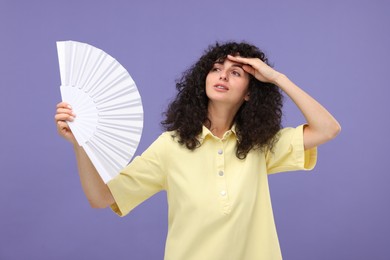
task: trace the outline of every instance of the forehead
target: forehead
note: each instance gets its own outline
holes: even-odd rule
[[[217,60],[214,62],[214,66],[216,64],[220,64],[226,66],[232,66],[242,68],[243,64],[241,63],[235,62],[228,59],[227,58],[223,59],[222,58]]]

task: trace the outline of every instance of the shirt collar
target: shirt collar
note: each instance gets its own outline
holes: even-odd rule
[[[203,125],[202,127],[202,131],[198,138],[198,139],[201,145],[207,137],[208,136],[214,138],[220,139],[220,138],[215,136],[207,127]],[[227,138],[232,134],[234,134],[234,137],[238,140],[236,132],[236,125],[233,125],[230,130],[226,131],[222,139],[223,140]]]

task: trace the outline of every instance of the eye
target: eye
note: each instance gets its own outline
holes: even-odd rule
[[[231,75],[237,76],[241,76],[241,73],[235,70],[234,69],[231,73],[233,74]]]
[[[210,70],[213,71],[220,71],[221,69],[217,66],[214,65],[212,69]]]

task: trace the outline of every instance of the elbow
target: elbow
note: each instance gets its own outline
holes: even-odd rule
[[[333,128],[333,138],[335,138],[341,131],[341,125],[337,122],[335,122],[335,124]]]
[[[327,133],[326,138],[328,141],[334,139],[341,131],[341,126],[338,122],[334,122],[331,126],[329,126]]]
[[[91,207],[94,208],[101,209],[106,208],[110,206],[115,203],[114,197],[112,195],[106,184],[104,187],[103,185],[103,189],[92,189],[86,190],[89,192],[85,192],[86,197]]]
[[[305,150],[318,146],[327,142],[333,139],[341,132],[341,127],[340,125],[337,121],[332,124],[324,125],[319,129],[315,131],[307,126],[306,130],[307,132],[307,138],[305,138]]]
[[[102,209],[106,208],[111,205],[110,204],[105,202],[106,201],[98,200],[88,200],[89,204],[90,204],[91,208],[98,209]]]

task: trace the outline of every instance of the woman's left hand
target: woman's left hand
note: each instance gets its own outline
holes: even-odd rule
[[[243,64],[243,69],[248,73],[252,75],[258,80],[264,82],[266,82],[275,83],[276,79],[282,74],[272,68],[264,62],[258,58],[244,58],[244,57],[228,55],[227,58],[231,61],[241,63]]]
[[[248,73],[254,76],[259,81],[272,83],[276,85],[286,94],[291,98],[301,111],[307,121],[307,125],[304,127],[303,140],[305,150],[311,149],[332,139],[340,132],[341,128],[337,121],[322,105],[292,82],[284,75],[275,70],[259,59],[257,58],[246,58],[228,55],[228,59],[231,61],[243,64],[243,69]]]

